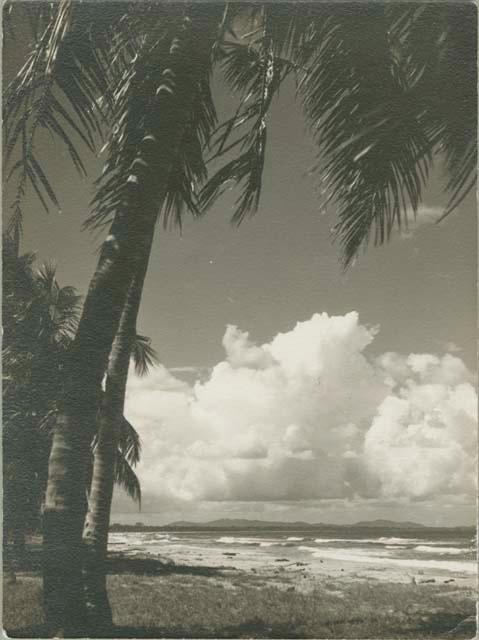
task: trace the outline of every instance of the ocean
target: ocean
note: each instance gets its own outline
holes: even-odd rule
[[[160,557],[175,561],[217,565],[234,558],[235,563],[255,560],[265,564],[277,562],[313,565],[330,561],[382,568],[400,569],[419,573],[426,569],[455,574],[475,574],[477,570],[476,552],[473,546],[473,531],[469,529],[408,529],[382,530],[368,528],[323,527],[316,529],[311,528],[300,530],[214,530],[138,531],[111,532],[109,538],[109,550],[133,555],[144,555]]]

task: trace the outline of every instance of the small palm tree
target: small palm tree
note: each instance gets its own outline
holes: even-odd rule
[[[39,450],[37,441],[38,434],[32,424],[35,412],[24,401],[24,380],[31,377],[31,354],[27,349],[28,342],[25,327],[27,311],[35,294],[35,286],[32,265],[36,256],[32,254],[18,256],[12,241],[8,237],[4,239],[3,264],[3,318],[4,338],[2,354],[3,358],[3,454],[4,560],[10,565],[10,555],[8,545],[9,534],[13,533],[14,559],[17,563],[22,561],[25,548],[25,530],[28,524],[32,524],[32,514],[35,510],[32,505],[38,492],[35,462],[29,454]],[[33,443],[37,445],[31,452],[27,447]],[[20,386],[15,384],[16,379],[20,380]]]
[[[39,508],[45,490],[50,437],[44,426],[45,419],[53,409],[62,383],[62,374],[68,346],[72,339],[78,319],[80,298],[72,287],[60,287],[56,279],[54,264],[46,264],[35,270],[33,254],[18,255],[14,240],[6,234],[3,243],[3,299],[4,303],[3,386],[3,407],[4,497],[5,531],[12,530],[18,557],[22,555],[26,528],[38,525]]]
[[[12,160],[11,179],[17,181],[17,195],[12,204],[12,226],[19,229],[22,197],[29,183],[46,204],[57,199],[34,150],[35,132],[43,127],[64,142],[78,171],[86,170],[74,143],[80,138],[89,149],[95,149],[95,139],[106,133],[108,157],[98,185],[90,227],[112,222],[86,300],[65,375],[67,384],[58,415],[50,460],[45,523],[46,558],[44,580],[47,620],[52,630],[78,634],[84,621],[79,560],[83,517],[85,474],[96,413],[102,399],[101,383],[131,284],[150,251],[155,224],[161,214],[166,222],[186,209],[196,214],[210,206],[232,180],[242,187],[233,221],[239,222],[258,208],[267,137],[267,120],[270,106],[286,76],[297,78],[297,94],[318,147],[317,172],[327,201],[335,204],[338,217],[336,232],[342,245],[345,265],[349,264],[372,233],[379,244],[419,206],[428,172],[438,149],[446,156],[451,198],[447,215],[471,189],[475,180],[476,152],[476,23],[473,5],[411,4],[364,5],[337,3],[216,4],[114,3],[107,12],[93,4],[65,1],[42,8],[35,23],[39,34],[26,65],[7,91],[5,103],[6,151]],[[217,128],[210,88],[211,72],[220,65],[240,104],[227,121]],[[217,163],[224,163],[207,183],[205,151]]]
[[[60,287],[56,279],[55,266],[50,263],[34,269],[35,254],[18,255],[14,240],[8,234],[4,237],[3,268],[4,322],[5,336],[3,353],[4,447],[4,493],[5,533],[12,531],[16,562],[23,558],[25,533],[28,527],[38,526],[38,517],[46,486],[48,458],[51,442],[51,429],[57,409],[57,401],[61,394],[62,376],[67,351],[75,332],[80,310],[80,298],[72,287]],[[116,455],[116,462],[112,478],[135,500],[140,501],[141,494],[140,484],[132,468],[139,461],[140,447],[138,435],[132,426],[121,416]],[[137,370],[145,374],[156,356],[145,336],[136,336],[133,352]],[[98,433],[92,444],[94,457],[98,446]]]

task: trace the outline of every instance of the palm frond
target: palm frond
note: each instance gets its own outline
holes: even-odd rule
[[[138,502],[140,509],[141,507],[141,487],[139,479],[129,463],[122,455],[120,450],[117,455],[115,470],[115,480],[116,484],[123,488],[127,494],[133,501]]]
[[[45,210],[52,204],[59,209],[59,204],[53,187],[35,153],[35,143],[37,131],[44,128],[65,145],[76,169],[82,174],[86,174],[86,168],[76,147],[80,141],[91,151],[95,151],[97,139],[101,139],[106,109],[112,103],[108,85],[116,67],[108,54],[111,50],[113,40],[118,37],[118,26],[128,4],[112,2],[107,12],[98,12],[92,4],[62,0],[57,3],[31,3],[27,11],[37,37],[25,64],[6,90],[3,107],[4,118],[5,162],[18,156],[10,172],[10,179],[16,179],[15,196],[11,204],[12,216],[10,225],[21,231],[22,203],[28,184],[32,187]],[[23,3],[13,3],[10,13],[21,12]]]
[[[422,104],[428,114],[428,133],[445,157],[449,181],[445,186],[450,198],[443,217],[449,215],[463,200],[476,184],[477,162],[477,7],[472,4],[429,5],[405,12],[402,24],[402,46],[410,67],[416,69],[417,85]]]
[[[406,75],[402,59],[398,57],[392,43],[397,44],[397,38],[386,6],[375,4],[367,7],[335,6],[331,12],[326,8],[314,21],[306,50],[302,55],[302,63],[309,67],[300,74],[298,92],[311,131],[318,144],[319,160],[312,173],[318,172],[324,205],[334,202],[339,220],[333,231],[341,243],[345,267],[349,265],[373,232],[375,244],[380,244],[388,239],[393,228],[407,223],[408,212],[415,214],[422,197],[423,189],[432,160],[432,144],[425,127],[425,113],[421,114]]]
[[[422,198],[433,155],[438,149],[444,152],[450,177],[447,189],[451,195],[445,215],[458,205],[473,187],[476,180],[476,23],[473,6],[374,4],[366,8],[352,5],[319,6],[311,24],[309,40],[299,47],[298,67],[300,67],[298,93],[313,135],[318,143],[319,159],[311,173],[318,173],[324,206],[334,202],[339,220],[333,231],[342,245],[344,265],[348,266],[373,235],[375,244],[386,242],[395,226],[407,225],[409,215],[415,215]]]
[[[3,322],[4,328],[2,360],[3,364],[3,394],[5,418],[16,431],[24,429],[25,424],[36,433],[43,446],[47,446],[57,414],[57,403],[62,394],[64,381],[63,370],[67,356],[67,348],[71,343],[78,313],[78,296],[72,287],[60,287],[56,278],[55,267],[51,262],[37,269],[34,264],[35,254],[18,255],[18,243],[6,234],[4,238],[3,267]],[[33,440],[30,444],[34,448]]]
[[[52,262],[46,262],[37,270],[36,279],[44,310],[43,329],[52,341],[61,346],[67,347],[70,343],[74,336],[78,325],[81,305],[81,297],[73,286],[60,287],[56,277],[56,264]]]
[[[40,431],[52,434],[55,427],[57,417],[58,409],[56,401],[54,401],[51,408],[42,416],[39,422],[39,427]]]
[[[28,252],[24,254],[19,254],[19,237],[5,229],[2,236],[2,245],[3,275],[11,277],[21,274],[23,278],[27,277],[31,282],[33,279],[33,265],[36,259],[36,252]]]
[[[32,0],[20,3],[15,0],[7,0],[3,5],[3,23],[5,36],[13,40],[24,39],[26,34],[22,27],[25,23],[28,25],[32,39],[36,41],[52,16],[54,9],[51,4],[40,0]]]
[[[287,61],[275,55],[274,21],[266,7],[262,8],[259,16],[258,9],[253,7],[250,22],[256,26],[252,32],[245,34],[247,45],[236,41],[224,43],[222,64],[226,81],[233,90],[241,95],[239,105],[233,117],[219,126],[209,142],[211,153],[210,161],[217,160],[234,149],[240,153],[221,167],[210,179],[202,190],[200,201],[202,209],[206,209],[233,183],[242,187],[241,195],[237,199],[232,221],[236,224],[240,224],[246,215],[256,213],[260,199],[267,135],[267,115],[273,99],[285,77],[292,71],[292,65]]]
[[[141,444],[139,435],[132,425],[123,417],[120,424],[118,447],[123,457],[134,467],[139,462],[141,451]]]
[[[204,148],[216,124],[216,113],[208,79],[204,76],[199,83],[195,93],[189,121],[184,131],[183,138],[178,148],[175,165],[171,171],[165,201],[162,208],[161,215],[164,227],[175,225],[181,228],[182,218],[187,212],[196,217],[202,213],[199,198],[200,190],[208,175],[204,154]]]
[[[140,376],[145,376],[148,372],[150,368],[159,362],[158,354],[151,344],[151,339],[145,336],[139,335],[137,334],[134,339],[132,344],[131,355],[134,361],[136,374]]]

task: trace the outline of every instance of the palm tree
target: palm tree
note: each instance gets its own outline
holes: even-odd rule
[[[318,173],[328,202],[334,201],[338,217],[336,232],[342,244],[345,265],[349,264],[373,231],[377,243],[385,242],[394,226],[403,224],[408,213],[417,211],[429,169],[438,150],[445,155],[449,174],[450,212],[473,187],[476,167],[475,24],[473,5],[364,5],[336,3],[197,5],[157,3],[114,3],[109,11],[97,11],[94,4],[65,1],[44,9],[36,24],[41,35],[24,69],[8,90],[5,104],[6,150],[13,158],[22,147],[10,177],[18,181],[17,197],[12,204],[13,226],[19,226],[22,194],[29,182],[44,201],[57,199],[33,149],[36,129],[45,128],[64,141],[79,172],[85,170],[73,140],[80,138],[89,148],[108,127],[108,159],[98,185],[90,226],[112,222],[85,303],[66,374],[67,387],[61,405],[52,446],[44,526],[46,558],[44,580],[47,619],[52,630],[80,631],[83,619],[80,564],[81,530],[86,506],[84,496],[86,461],[97,409],[101,401],[101,382],[128,293],[142,256],[148,255],[158,214],[184,206],[194,213],[209,206],[233,180],[243,187],[233,221],[238,223],[258,208],[267,134],[267,115],[274,96],[286,77],[294,76],[298,83],[297,94],[318,147]],[[239,107],[230,119],[216,129],[209,75],[217,63],[223,67],[226,81],[240,96]],[[225,162],[202,189],[198,207],[195,193],[206,177],[204,153],[207,142],[215,163]]]
[[[60,287],[57,281],[54,264],[46,264],[36,270],[34,266],[35,254],[17,255],[16,241],[6,233],[3,244],[4,318],[5,336],[3,354],[3,383],[5,428],[4,433],[4,477],[5,531],[12,530],[17,559],[21,560],[26,526],[38,519],[39,506],[45,490],[50,441],[49,428],[54,417],[62,379],[61,373],[67,349],[73,338],[79,314],[80,298],[72,287]],[[112,477],[135,500],[140,500],[141,492],[138,480],[132,469],[139,459],[139,438],[132,426],[125,419],[121,408],[121,428],[117,445],[115,472]],[[156,356],[145,336],[135,336],[133,354],[137,370],[144,375]],[[97,435],[92,447],[94,456],[99,447]]]
[[[84,488],[89,445],[94,429],[96,412],[101,396],[101,382],[128,290],[139,260],[149,252],[155,222],[161,207],[167,212],[182,196],[187,206],[192,203],[189,189],[191,180],[205,173],[200,151],[202,143],[214,123],[208,84],[212,47],[223,10],[216,10],[218,20],[206,17],[194,6],[187,16],[182,6],[167,10],[167,20],[154,21],[158,26],[138,42],[126,44],[137,47],[134,60],[125,46],[121,53],[127,60],[115,98],[121,125],[112,138],[104,180],[97,197],[97,209],[101,216],[112,210],[111,197],[115,201],[113,222],[101,252],[99,264],[86,298],[78,330],[70,352],[70,360],[66,375],[66,388],[60,405],[49,463],[49,475],[44,516],[44,592],[46,616],[49,628],[69,635],[81,632],[85,619],[81,574],[81,531],[86,508]],[[33,66],[29,67],[31,86],[36,86],[39,65],[44,75],[52,61],[61,66],[62,43],[79,27],[74,14],[82,9],[77,4],[65,3],[59,7],[49,31],[39,45]],[[46,189],[45,174],[32,174],[38,164],[34,155],[25,171],[33,183],[37,178]],[[143,13],[140,9],[138,20],[151,22],[151,12],[159,8],[148,5]],[[45,108],[49,86],[43,90],[41,108]],[[82,62],[81,73],[89,73],[90,67]],[[50,96],[50,106],[58,110],[57,102]],[[21,95],[25,85],[21,84],[18,90]],[[25,166],[15,165],[20,173]],[[49,121],[42,111],[43,122]],[[141,94],[135,90],[140,84]],[[166,9],[160,6],[160,15]],[[54,72],[48,78],[57,78]]]
[[[46,486],[48,459],[51,438],[50,427],[54,419],[62,382],[62,372],[68,347],[73,338],[80,310],[80,297],[72,287],[59,287],[54,265],[46,264],[38,269],[34,267],[35,254],[18,255],[15,240],[5,234],[3,256],[4,345],[3,349],[4,449],[4,495],[5,533],[12,531],[16,561],[21,562],[24,551],[26,527],[38,526],[39,512]],[[132,468],[138,461],[140,448],[138,434],[121,414],[121,430],[117,445],[116,472],[112,478],[135,500],[140,500],[141,493],[138,479]],[[137,336],[134,343],[134,358],[138,371],[145,373],[155,356],[146,337]],[[93,454],[98,447],[98,437],[93,444]]]
[[[46,484],[50,438],[45,422],[58,397],[62,381],[62,373],[68,345],[72,339],[78,319],[80,298],[72,287],[60,287],[57,281],[54,264],[46,264],[38,269],[34,268],[35,254],[18,255],[16,242],[6,234],[4,238],[3,263],[4,338],[3,351],[3,407],[4,499],[5,531],[12,529],[17,560],[21,561],[24,550],[25,530],[37,526],[40,507]]]
[[[18,256],[12,242],[8,237],[4,240],[3,263],[3,318],[4,322],[3,367],[3,415],[4,419],[3,440],[3,457],[4,557],[7,564],[11,564],[8,542],[9,534],[13,533],[13,560],[15,564],[22,562],[25,550],[25,529],[32,519],[38,486],[35,462],[29,454],[28,443],[35,443],[34,452],[46,447],[44,442],[42,447],[38,447],[38,434],[34,426],[36,412],[29,406],[25,406],[25,379],[31,378],[31,352],[26,349],[28,343],[25,327],[28,308],[36,294],[32,265],[35,258],[33,254]],[[14,382],[19,373],[19,386]],[[25,349],[17,349],[21,344]],[[36,345],[29,343],[32,349]]]
[[[85,545],[84,568],[84,578],[87,608],[90,628],[104,633],[112,626],[112,615],[106,587],[106,567],[108,536],[115,470],[122,477],[127,469],[120,462],[124,456],[118,456],[118,446],[127,456],[129,451],[135,452],[135,441],[131,442],[131,429],[123,416],[130,357],[133,356],[138,374],[143,375],[147,372],[150,365],[158,359],[148,339],[136,333],[136,325],[142,288],[147,269],[148,260],[146,256],[131,284],[109,358],[104,394],[101,406],[89,501],[89,507],[85,521],[83,536]]]
[[[189,199],[189,179],[204,169],[197,151],[214,120],[210,106],[208,78],[211,62],[211,51],[219,20],[211,22],[194,7],[188,17],[180,6],[168,13],[168,21],[154,21],[158,26],[145,38],[138,38],[137,59],[123,69],[122,84],[115,98],[115,108],[122,111],[120,131],[112,139],[104,182],[98,193],[98,209],[105,213],[105,202],[110,206],[113,193],[115,200],[115,214],[109,235],[102,248],[99,264],[86,298],[78,330],[70,352],[70,361],[65,375],[66,387],[59,409],[50,458],[48,484],[43,522],[45,563],[44,588],[46,616],[50,629],[71,635],[80,632],[85,620],[81,573],[82,526],[86,510],[85,477],[89,448],[101,395],[101,383],[128,289],[139,260],[148,254],[156,218],[163,203],[166,209],[183,189]],[[71,24],[73,32],[77,25],[73,15],[80,10],[80,5],[67,3],[60,6],[43,52],[42,65],[48,66],[51,50],[57,43],[59,24]],[[141,94],[123,89],[140,84],[144,90]],[[61,58],[61,47],[58,48],[57,66]],[[148,6],[145,12],[149,14],[156,8]],[[192,65],[185,65],[185,60],[193,60]],[[186,168],[178,175],[177,167]]]

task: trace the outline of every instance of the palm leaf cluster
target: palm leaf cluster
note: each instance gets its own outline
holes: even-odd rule
[[[141,444],[139,435],[129,421],[123,416],[119,426],[119,435],[117,445],[114,472],[114,482],[123,489],[130,498],[141,506],[141,487],[139,479],[134,470],[140,459],[141,451]],[[91,448],[92,456],[89,461],[88,469],[89,485],[91,485],[91,480],[93,472],[93,457],[98,446],[98,438],[96,434],[93,439]]]
[[[158,355],[151,343],[151,339],[145,336],[137,334],[133,342],[132,349],[132,357],[135,367],[135,371],[140,377],[145,376],[150,368],[159,362]]]
[[[20,3],[4,5],[4,16],[14,12],[23,12],[32,25],[34,44],[27,60],[5,92],[3,104],[5,162],[10,164],[8,180],[15,182],[15,196],[10,204],[11,214],[7,230],[21,228],[23,199],[30,185],[47,211],[51,205],[60,208],[54,186],[45,171],[37,151],[39,134],[43,131],[51,134],[65,146],[75,167],[82,176],[87,174],[80,147],[94,153],[103,134],[103,127],[112,105],[112,97],[109,87],[116,68],[115,60],[110,57],[112,42],[116,43],[116,27],[124,15],[123,3],[109,2],[109,11],[99,15],[93,3],[82,3],[69,0],[58,3]]]
[[[141,488],[139,480],[133,470],[138,463],[140,458],[141,448],[140,440],[138,434],[129,422],[124,418],[120,426],[120,433],[118,443],[118,450],[115,469],[115,482],[124,489],[129,496],[141,506]]]
[[[38,410],[40,398],[46,408],[53,395],[50,388],[58,388],[60,384],[62,364],[76,329],[80,308],[80,297],[73,287],[60,287],[56,278],[55,265],[51,263],[44,264],[36,270],[34,266],[35,254],[17,255],[9,236],[5,234],[3,242],[3,277],[4,325],[3,360],[4,368],[4,393],[14,393],[30,412],[34,410],[38,414],[47,412]],[[18,387],[25,386],[22,393],[18,393]],[[28,390],[35,394],[33,398]],[[41,391],[45,386],[45,392]]]
[[[476,22],[474,5],[449,6],[430,3],[425,5],[375,3],[367,7],[351,3],[302,3],[297,6],[280,3],[252,10],[250,24],[254,29],[223,45],[223,64],[226,81],[234,92],[240,92],[240,105],[234,116],[221,125],[213,142],[216,158],[240,145],[242,151],[218,170],[202,193],[207,207],[230,182],[244,183],[233,219],[240,222],[246,212],[257,208],[265,148],[258,136],[265,133],[264,123],[270,106],[268,89],[275,93],[286,76],[294,75],[297,87],[296,94],[303,108],[307,124],[318,147],[318,160],[311,171],[318,179],[323,207],[333,204],[338,220],[333,231],[341,242],[344,265],[349,265],[372,234],[377,245],[387,240],[395,226],[407,225],[408,217],[417,213],[433,160],[440,152],[445,156],[449,179],[446,189],[451,195],[445,214],[457,207],[475,185],[477,148],[476,139]],[[236,132],[249,125],[249,131],[241,135]]]
[[[141,484],[134,470],[140,460],[141,450],[141,441],[138,433],[128,420],[123,416],[120,422],[115,465],[115,481],[118,486],[122,487],[130,498],[141,506]],[[158,357],[155,349],[151,344],[151,339],[142,335],[136,335],[131,350],[131,358],[137,375],[145,377],[151,367],[158,363]],[[97,447],[97,435],[94,436],[92,444],[92,455]],[[89,476],[91,477],[93,459],[90,460]]]
[[[36,525],[46,480],[51,435],[41,426],[53,410],[62,384],[62,371],[67,355],[67,348],[72,339],[78,319],[80,298],[72,287],[60,287],[56,279],[54,265],[50,264],[35,269],[35,256],[31,254],[17,255],[17,246],[10,236],[5,235],[3,242],[3,314],[4,337],[2,353],[3,371],[3,438],[5,527],[9,527],[13,518],[24,527]]]
[[[303,75],[298,94],[319,147],[320,159],[317,166],[326,204],[330,198],[335,200],[339,220],[335,229],[343,245],[346,264],[352,259],[373,231],[375,243],[383,243],[396,224],[400,227],[408,211],[417,211],[431,162],[432,149],[424,128],[425,114],[419,113],[408,97],[408,79],[395,49],[395,33],[385,5],[374,4],[360,13],[328,16],[318,24],[312,39],[315,43],[307,61],[313,70]]]
[[[195,4],[110,2],[108,11],[97,10],[94,3],[63,1],[39,12],[35,27],[39,36],[25,67],[7,90],[4,105],[7,156],[13,159],[10,178],[19,181],[11,225],[18,224],[25,187],[29,180],[45,205],[58,203],[35,150],[35,132],[42,127],[63,141],[80,173],[86,168],[76,148],[79,141],[90,151],[96,150],[96,140],[104,138],[107,157],[86,226],[97,227],[109,221],[128,203],[128,179],[141,140],[169,118],[173,128],[181,114],[189,113],[178,142],[170,150],[172,167],[160,206],[164,224],[179,223],[186,210],[196,215],[209,207],[232,184],[241,188],[232,220],[237,223],[258,209],[266,149],[268,112],[286,77],[295,77],[298,98],[318,149],[318,160],[311,172],[317,176],[323,204],[334,206],[338,220],[333,231],[340,241],[347,266],[372,235],[376,244],[386,241],[394,227],[407,224],[408,216],[416,214],[432,162],[438,152],[445,158],[450,198],[445,214],[456,208],[475,185],[476,147],[476,25],[474,5],[392,3],[363,6],[356,3],[237,3],[199,7]],[[210,85],[211,72],[222,69],[224,81],[238,99],[238,107],[218,127]],[[163,76],[172,38],[190,17],[201,26],[196,35],[177,43],[180,57],[171,77]],[[205,152],[215,170],[209,180]],[[176,120],[168,111],[168,104],[175,104]],[[173,102],[158,98],[174,94]]]
[[[139,480],[133,469],[140,461],[141,447],[140,436],[128,420],[124,416],[120,424],[115,471],[115,482],[125,490],[130,497],[141,506],[141,488]],[[137,334],[134,339],[131,351],[131,358],[138,376],[147,376],[149,369],[159,362],[157,352],[151,344],[151,338]]]
[[[474,5],[466,5],[459,8],[452,5],[445,5],[440,8],[425,4],[411,9],[398,15],[398,11],[394,14],[401,43],[403,57],[406,62],[411,77],[411,90],[417,102],[417,110],[425,112],[425,127],[432,146],[436,146],[444,154],[449,177],[447,188],[450,198],[445,215],[457,207],[475,185],[476,155],[477,71],[476,67],[477,47],[477,19]]]
[[[275,56],[275,30],[276,24],[265,7],[253,8],[246,15],[248,19],[246,23],[254,29],[241,35],[246,43],[239,41],[237,34],[231,28],[229,40],[223,43],[219,58],[224,74],[225,80],[234,92],[241,95],[239,104],[233,116],[219,126],[209,140],[211,154],[210,161],[234,154],[234,157],[213,175],[202,192],[202,206],[207,208],[234,182],[242,187],[242,192],[237,200],[232,222],[240,224],[246,215],[256,212],[259,205],[267,139],[267,113],[282,83],[292,69],[292,64]],[[242,18],[246,17],[240,13],[237,19]]]

